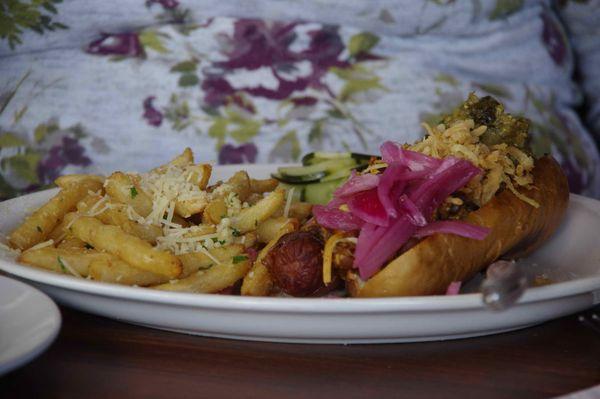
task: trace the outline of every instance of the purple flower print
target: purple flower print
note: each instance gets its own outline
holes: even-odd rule
[[[236,147],[236,146],[229,144],[223,145],[220,151],[219,156],[219,164],[231,164],[254,163],[258,152],[256,145],[252,143],[247,143]]]
[[[557,65],[563,65],[567,55],[567,42],[564,33],[556,20],[547,10],[540,15],[543,22],[542,39],[549,54]]]
[[[171,10],[177,8],[179,5],[179,1],[175,0],[147,0],[146,2],[146,6],[150,7],[154,4],[158,4],[162,6],[163,8],[167,10]]]
[[[224,79],[227,71],[238,69],[255,70],[262,67],[270,68],[274,76],[278,81],[278,86],[274,89],[267,88],[261,85],[252,87],[237,88],[237,91],[245,92],[257,97],[279,100],[288,98],[293,92],[305,90],[307,87],[324,88],[321,79],[332,66],[343,68],[350,66],[348,62],[338,58],[344,49],[344,45],[336,27],[327,27],[309,32],[310,40],[308,48],[299,52],[292,51],[289,47],[297,37],[294,31],[297,23],[269,23],[258,20],[241,19],[234,24],[233,36],[221,35],[226,43],[224,53],[228,59],[213,65],[224,70],[219,77],[213,77],[203,83],[203,89],[205,93],[205,102],[212,107],[223,104],[225,98],[236,90]],[[309,61],[313,67],[310,75],[291,79],[281,77],[282,72],[293,72],[296,68],[295,64],[302,61]]]
[[[69,165],[84,166],[89,166],[92,162],[85,154],[85,150],[76,139],[64,135],[61,143],[52,147],[43,160],[39,162],[37,169],[38,176],[42,184],[49,184],[57,178],[65,167]]]
[[[256,109],[254,105],[250,102],[246,100],[245,99],[242,95],[238,94],[233,94],[227,98],[227,103],[230,104],[234,105],[242,109],[251,114],[255,114],[256,113]]]
[[[211,107],[217,107],[226,103],[226,99],[236,91],[225,78],[218,76],[209,76],[203,80],[201,87],[204,92],[204,102]]]
[[[155,100],[155,96],[149,96],[144,100],[143,105],[144,110],[143,117],[149,125],[157,127],[161,125],[163,118],[163,114],[158,110],[154,107],[153,102]]]
[[[276,89],[268,89],[261,85],[257,87],[246,88],[240,89],[254,96],[267,98],[274,100],[283,100],[289,97],[293,92],[305,90],[310,85],[310,79],[306,78],[299,78],[295,80],[286,80],[282,78],[277,73],[273,73],[280,83]]]
[[[113,55],[127,57],[144,57],[144,51],[137,33],[121,33],[117,34],[101,33],[101,37],[89,44],[86,50],[89,54],[104,55]]]
[[[304,96],[300,97],[296,97],[289,100],[293,103],[294,107],[299,107],[306,106],[306,107],[315,105],[318,101],[318,99],[314,97],[308,96]]]
[[[337,27],[326,26],[321,29],[309,32],[311,40],[308,48],[300,53],[302,59],[310,61],[313,66],[313,69],[317,70],[321,73],[326,72],[329,67],[335,66],[343,68],[350,65],[345,61],[339,60],[339,56],[344,49],[344,45],[338,31]]]
[[[297,55],[288,50],[289,45],[293,42],[296,36],[293,30],[296,24],[292,23],[287,24],[279,23],[268,24],[264,21],[248,19],[235,21],[233,37],[224,36],[229,42],[230,50],[224,52],[229,60],[216,63],[216,66],[226,69],[233,69],[242,68],[250,70],[254,70],[264,66],[271,66],[276,67],[282,64],[290,64],[297,61]]]

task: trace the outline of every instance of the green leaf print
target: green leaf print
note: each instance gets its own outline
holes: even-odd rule
[[[209,129],[208,134],[212,137],[217,139],[217,148],[220,148],[224,142],[225,137],[228,136],[240,143],[247,142],[259,133],[261,126],[261,122],[246,117],[228,107],[225,111],[225,117],[221,116],[215,118],[213,123]]]
[[[181,87],[191,87],[196,85],[199,83],[199,79],[197,75],[191,73],[182,74],[178,81],[178,85]]]
[[[0,134],[0,148],[5,148],[14,147],[25,146],[26,142],[22,139],[14,134],[9,132],[5,132],[7,133]]]
[[[149,48],[159,53],[168,53],[169,51],[164,45],[160,36],[155,32],[147,30],[140,33],[139,35],[139,39],[144,48]]]
[[[359,93],[364,92],[371,90],[378,89],[384,89],[380,82],[380,77],[375,77],[368,79],[362,79],[350,80],[346,82],[339,95],[339,101],[344,102],[351,100],[353,96]]]
[[[8,166],[14,174],[31,184],[35,184],[39,183],[39,180],[36,169],[41,157],[39,153],[31,153],[20,154],[16,155],[5,160]]]
[[[441,83],[445,83],[449,85],[454,87],[458,86],[459,83],[456,78],[448,74],[443,73],[439,73],[434,79],[435,82]]]
[[[28,111],[28,107],[29,106],[25,105],[18,110],[14,112],[13,119],[13,124],[17,124],[27,112]]]
[[[187,73],[196,71],[198,65],[197,61],[191,60],[186,60],[188,61],[183,61],[173,66],[170,70],[171,72],[178,73]]]
[[[518,11],[522,8],[524,4],[524,0],[496,0],[495,8],[491,12],[489,15],[489,20],[494,20],[508,17],[510,15]]]
[[[221,117],[217,117],[211,126],[208,131],[209,136],[217,139],[217,150],[224,144],[227,131],[228,121]]]
[[[240,143],[243,143],[248,141],[259,133],[261,125],[260,122],[249,119],[239,123],[237,128],[231,130],[229,134],[233,139]]]
[[[362,32],[351,37],[348,44],[347,48],[351,56],[354,57],[362,53],[366,53],[378,44],[379,38],[375,35],[369,32]]]
[[[309,143],[314,144],[322,141],[324,132],[323,130],[323,126],[325,122],[325,119],[319,119],[314,122],[310,130],[308,138]]]

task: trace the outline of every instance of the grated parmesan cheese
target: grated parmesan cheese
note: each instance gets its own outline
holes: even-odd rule
[[[285,205],[283,215],[286,218],[288,218],[291,205],[295,188],[293,187],[291,187],[288,191]]]
[[[83,276],[76,271],[76,270],[71,267],[67,261],[59,256],[57,259],[60,265],[63,266],[64,266],[65,269],[74,276],[79,278],[83,278]]]
[[[55,245],[54,244],[54,240],[53,239],[49,239],[49,240],[39,243],[35,245],[28,249],[29,250],[36,250],[51,246]]]

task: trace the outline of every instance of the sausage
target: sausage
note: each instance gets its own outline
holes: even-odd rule
[[[313,231],[296,231],[282,236],[263,261],[275,283],[284,293],[294,296],[309,296],[324,286],[322,276],[323,249],[324,243],[321,237]]]

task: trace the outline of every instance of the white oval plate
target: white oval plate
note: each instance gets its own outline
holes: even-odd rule
[[[53,273],[17,264],[13,255],[0,253],[0,269],[29,281],[64,305],[103,316],[150,327],[194,334],[237,339],[305,343],[370,343],[407,342],[452,339],[484,335],[523,328],[585,309],[600,302],[600,246],[596,243],[600,225],[600,202],[572,194],[565,221],[553,238],[529,259],[539,266],[530,268],[532,273],[545,273],[555,284],[529,289],[514,307],[501,313],[490,311],[483,307],[480,294],[365,299],[345,298],[262,298],[165,292],[101,283]],[[20,222],[27,212],[46,201],[55,191],[49,190],[0,203],[0,232],[5,234]],[[273,165],[244,166],[253,177],[263,178],[276,169]],[[215,167],[214,179],[222,179],[231,175],[239,166]]]
[[[61,316],[57,307],[48,296],[28,285],[10,278],[0,276],[0,376],[32,360],[46,350],[56,337],[61,325]]]

